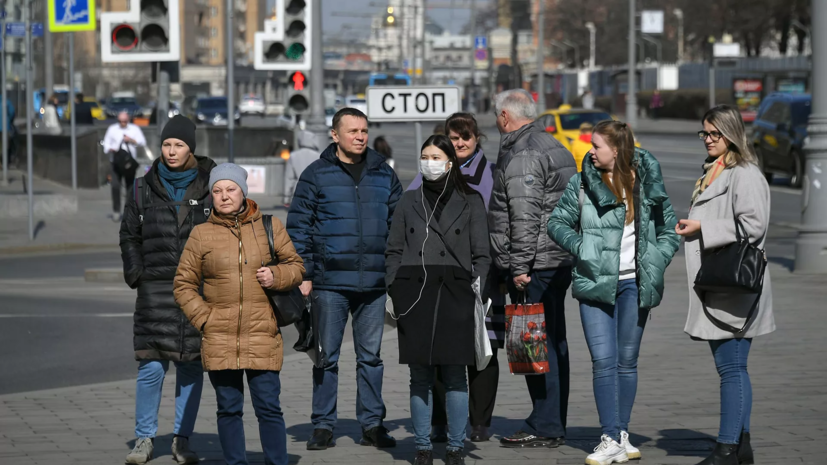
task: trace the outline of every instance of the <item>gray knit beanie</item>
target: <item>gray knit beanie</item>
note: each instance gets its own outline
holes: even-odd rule
[[[248,175],[247,171],[240,166],[233,163],[224,163],[217,166],[211,171],[209,180],[210,190],[211,190],[216,182],[223,180],[229,180],[235,182],[241,189],[246,199],[248,192],[248,188],[246,180]]]

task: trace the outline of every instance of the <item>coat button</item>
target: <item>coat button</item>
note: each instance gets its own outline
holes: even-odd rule
[[[462,232],[461,231],[460,229],[456,229],[455,232],[456,235],[458,235]]]
[[[415,231],[414,228],[410,228],[410,232],[412,235]]]
[[[440,254],[440,256],[445,257],[446,253],[445,255],[445,251],[441,251]]]
[[[694,254],[699,256],[700,254],[700,250],[696,250],[695,252],[696,253]]]

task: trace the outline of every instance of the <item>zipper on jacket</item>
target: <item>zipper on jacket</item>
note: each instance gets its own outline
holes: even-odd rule
[[[240,334],[242,321],[243,301],[243,263],[242,258],[243,244],[242,242],[240,225],[236,216],[236,227],[238,232],[239,248],[238,262],[239,266],[239,310],[237,332],[237,369],[240,369]]]
[[[355,186],[357,215],[358,220],[359,242],[359,292],[363,291],[364,261],[363,238],[363,230],[361,212],[361,200],[359,192],[358,182]]]

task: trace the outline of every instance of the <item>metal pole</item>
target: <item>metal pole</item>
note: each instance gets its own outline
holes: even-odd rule
[[[310,116],[309,114],[307,129],[317,135],[317,139],[322,140],[328,140],[329,135],[329,131],[325,123],[324,106],[324,66],[323,53],[322,20],[322,0],[312,0],[312,24],[311,51],[310,92]]]
[[[415,124],[415,136],[416,144],[415,148],[417,156],[418,160],[419,149],[424,142],[422,138],[422,124],[418,120]]]
[[[596,60],[596,28],[594,24],[590,22],[585,25],[589,31],[590,39],[590,45],[589,68],[590,70],[595,68]]]
[[[68,32],[69,61],[69,86],[70,132],[72,185],[73,190],[77,190],[77,139],[76,120],[75,89],[74,62],[74,32]]]
[[[43,6],[44,30],[43,34],[44,52],[44,68],[45,90],[44,96],[47,100],[54,92],[54,58],[52,34],[48,26],[48,1],[42,1]]]
[[[626,123],[636,128],[637,118],[636,81],[636,46],[635,15],[636,11],[635,4],[635,0],[629,0],[628,51],[628,72],[626,100]]]
[[[14,122],[8,122],[8,104],[6,74],[6,54],[5,17],[0,18],[0,37],[2,37],[2,47],[0,47],[0,61],[2,61],[2,70],[0,70],[1,77],[0,87],[2,87],[2,170],[3,168],[2,185],[4,186],[8,185],[8,171],[9,167],[8,150],[9,146],[8,141],[8,126]],[[3,2],[3,9],[5,10],[6,2]]]
[[[170,85],[170,77],[168,71],[159,71],[157,75],[158,77],[158,89],[157,112],[156,119],[159,131],[162,131],[168,121],[169,117]],[[228,113],[228,117],[229,117],[234,119],[234,115]]]
[[[419,85],[427,84],[426,77],[424,72],[425,66],[425,29],[427,10],[427,0],[422,0],[422,15],[421,24],[422,26],[419,38],[419,57],[420,63],[419,67],[420,75],[418,81]]]
[[[544,41],[545,11],[545,0],[540,0],[538,6],[537,40],[536,55],[537,79],[537,101],[538,113],[542,114],[546,108],[545,94],[544,63],[545,54]]]
[[[677,59],[678,63],[683,63],[684,47],[684,38],[683,11],[676,8],[673,12],[678,19],[677,42]]]
[[[33,193],[33,148],[32,127],[33,95],[33,67],[32,52],[33,54],[31,25],[32,19],[32,12],[31,1],[27,0],[24,4],[25,27],[26,33],[26,103],[27,107],[26,116],[27,131],[26,135],[27,143],[27,184],[28,208],[28,232],[29,240],[34,240]]]
[[[235,114],[234,63],[234,9],[233,0],[226,0],[226,6],[227,10],[226,15],[226,56],[227,64],[226,77],[228,117],[228,162],[234,162],[234,131],[235,123],[234,118]]]
[[[470,70],[468,92],[468,111],[471,113],[477,113],[476,105],[475,84],[476,60],[476,0],[470,0],[470,33],[471,49]]]
[[[796,244],[795,273],[827,273],[827,196],[827,172],[824,168],[827,164],[827,78],[827,47],[813,47],[812,60],[812,111],[809,118],[808,133],[808,142],[804,147],[805,154],[802,191],[802,214],[801,227]],[[819,24],[820,19],[827,19],[827,4],[821,0],[812,0],[811,5],[813,24]],[[814,26],[811,30],[811,44],[827,44],[827,30]]]
[[[710,61],[709,72],[709,107],[712,108],[716,106],[716,95],[715,97],[716,89],[716,84],[715,80],[716,76],[715,67],[715,62],[714,58]]]

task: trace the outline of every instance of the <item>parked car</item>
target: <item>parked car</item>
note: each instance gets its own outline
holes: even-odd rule
[[[597,109],[591,109],[573,108],[569,105],[565,104],[556,109],[548,110],[539,117],[545,126],[547,132],[551,133],[567,150],[571,151],[571,145],[573,141],[579,138],[580,132],[580,125],[586,122],[595,125],[599,122],[606,120],[611,120],[616,119],[610,114],[604,111]],[[635,144],[639,148],[640,146],[636,139]]]
[[[137,102],[136,97],[126,96],[113,96],[107,103],[105,111],[106,116],[110,118],[116,118],[120,112],[125,111],[132,117],[143,115],[143,109]]]
[[[216,126],[226,126],[228,123],[229,112],[227,98],[225,97],[209,97],[198,99],[195,109],[196,119],[198,123]],[[235,108],[232,115],[236,125],[240,125],[241,117],[239,110]]]
[[[239,110],[242,115],[254,114],[263,117],[266,115],[266,106],[263,98],[255,95],[247,95],[249,96],[242,97],[239,106]]]
[[[775,173],[787,176],[792,187],[801,187],[804,174],[804,158],[802,148],[807,137],[807,124],[811,109],[811,94],[772,93],[763,99],[753,125],[753,144],[760,167],[770,183]]]
[[[84,97],[83,102],[89,106],[91,113],[92,118],[101,121],[105,120],[106,116],[104,115],[103,108],[95,97]],[[68,120],[71,116],[71,112],[68,104],[65,113],[65,118]]]

